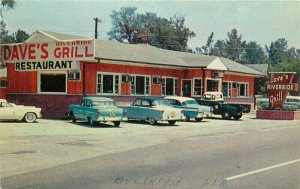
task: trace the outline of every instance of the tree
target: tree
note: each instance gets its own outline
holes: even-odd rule
[[[2,0],[1,4],[2,4],[3,7],[6,7],[11,9],[14,8],[15,4],[16,4],[15,0]]]
[[[22,30],[18,29],[17,32],[16,32],[11,35],[6,35],[2,38],[2,42],[5,43],[21,43],[28,39],[30,36],[29,34]]]
[[[206,45],[203,45],[201,48],[197,47],[196,48],[196,52],[200,54],[209,55],[211,55],[211,52],[213,41],[214,32],[212,32],[208,38],[207,41]]]
[[[185,17],[176,15],[168,19],[159,17],[154,13],[138,14],[136,13],[137,7],[123,7],[118,11],[114,11],[111,15],[112,23],[113,27],[108,33],[110,40],[116,40],[120,42],[137,43],[147,43],[160,48],[179,51],[187,51],[188,49],[187,43],[189,39],[195,36],[195,33],[185,26]]]
[[[245,45],[244,52],[242,53],[241,62],[244,64],[259,64],[268,63],[268,58],[266,54],[264,52],[262,47],[255,42],[251,41],[253,42],[249,42]]]
[[[266,47],[270,61],[272,62],[270,63],[276,63],[288,61],[289,57],[288,48],[287,42],[288,43],[284,38],[281,38],[276,41],[271,43],[270,46],[271,47]]]
[[[134,12],[138,9],[135,7],[122,7],[119,12],[115,11],[114,10],[110,16],[112,20],[112,23],[113,27],[111,31],[107,33],[110,36],[109,39],[114,39],[120,42],[127,40],[128,43],[132,43],[136,34],[137,30],[136,25],[137,18],[137,14]]]
[[[227,37],[228,35],[228,39],[225,40],[225,49],[227,57],[225,58],[228,58],[234,61],[235,61],[239,62],[240,60],[241,55],[244,50],[244,49],[246,42],[242,40],[242,35],[239,35],[238,37],[238,33],[236,29],[231,29],[233,30],[229,33],[228,31]]]
[[[227,55],[227,52],[225,51],[226,45],[225,41],[223,40],[217,40],[215,44],[211,50],[210,54],[216,56],[221,57],[225,57],[226,59]]]

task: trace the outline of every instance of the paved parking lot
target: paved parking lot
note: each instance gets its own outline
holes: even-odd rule
[[[92,127],[88,126],[86,122],[74,123],[68,120],[52,120],[40,119],[38,122],[30,124],[21,122],[0,122],[0,138],[1,160],[1,177],[5,177],[18,174],[47,168],[93,157],[126,151],[169,142],[182,137],[193,136],[199,137],[203,136],[210,137],[214,137],[239,134],[249,132],[255,132],[259,131],[263,132],[275,129],[284,129],[292,127],[299,127],[300,121],[283,121],[255,120],[255,114],[250,113],[243,116],[241,120],[237,121],[233,120],[222,120],[219,118],[206,119],[201,122],[177,122],[175,126],[170,126],[166,123],[160,123],[156,126],[151,126],[146,123],[137,122],[121,123],[121,127],[115,127],[111,124],[99,125]]]

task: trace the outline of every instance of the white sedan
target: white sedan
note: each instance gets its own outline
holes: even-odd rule
[[[39,108],[32,106],[17,105],[13,103],[9,103],[5,100],[4,99],[0,99],[0,120],[23,120],[26,122],[30,123],[34,122],[37,118],[41,118],[42,117],[41,112],[41,108]]]

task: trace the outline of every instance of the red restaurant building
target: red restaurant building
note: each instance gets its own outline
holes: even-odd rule
[[[258,77],[264,77],[265,74],[243,65],[225,58],[173,51],[161,49],[145,44],[129,44],[110,41],[96,40],[83,37],[44,31],[38,31],[24,43],[2,45],[3,62],[7,64],[7,100],[17,104],[32,105],[41,107],[43,116],[47,118],[60,118],[64,117],[69,104],[78,104],[83,94],[89,96],[105,96],[115,99],[118,104],[130,103],[136,96],[164,96],[171,95],[199,97],[206,91],[222,91],[226,101],[232,103],[251,104],[253,110],[254,98],[254,79]]]

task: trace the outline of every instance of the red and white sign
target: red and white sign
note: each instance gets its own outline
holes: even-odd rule
[[[295,73],[293,72],[278,72],[276,73],[271,73],[270,77],[270,81],[267,85],[266,83],[266,90],[268,91],[269,95],[269,107],[273,108],[277,107],[281,107],[283,104],[289,91],[298,91],[298,84],[296,84],[292,83],[293,79],[294,79]]]
[[[76,40],[72,41],[57,41],[41,43],[37,43],[5,45],[1,46],[2,57],[2,61],[6,63],[16,63],[16,71],[36,70],[40,70],[41,68],[45,70],[59,69],[62,65],[69,64],[69,60],[75,62],[76,60],[81,61],[94,59],[94,40]]]

